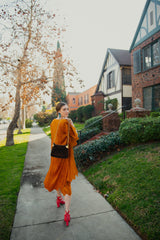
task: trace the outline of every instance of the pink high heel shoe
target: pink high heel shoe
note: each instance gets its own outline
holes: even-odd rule
[[[61,207],[60,206],[61,203],[62,205],[66,203],[65,202],[61,196],[57,196],[56,202],[57,204],[57,208]]]
[[[69,226],[70,218],[70,211],[65,211],[64,220],[66,222],[66,226]]]

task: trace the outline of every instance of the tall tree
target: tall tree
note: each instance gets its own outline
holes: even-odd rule
[[[14,145],[13,132],[16,127],[17,122],[20,113],[21,99],[23,104],[39,97],[38,96],[40,91],[46,91],[47,81],[44,72],[50,65],[53,60],[53,51],[54,47],[53,43],[56,36],[60,33],[60,29],[57,30],[55,19],[55,14],[51,14],[45,11],[40,5],[37,0],[17,0],[16,6],[12,4],[5,5],[1,10],[0,15],[1,40],[0,45],[0,68],[2,85],[7,87],[7,91],[9,95],[10,102],[15,101],[15,109],[13,118],[8,128],[6,145]],[[6,106],[1,107],[5,110]]]

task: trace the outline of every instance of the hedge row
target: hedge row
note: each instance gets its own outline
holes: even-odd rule
[[[95,127],[99,128],[101,131],[103,129],[103,125],[102,116],[96,116],[98,117],[93,117],[85,121],[85,128],[90,128],[91,129]]]
[[[121,140],[123,143],[128,145],[129,144],[142,143],[153,140],[159,140],[160,138],[160,117],[155,118],[147,117],[145,118],[135,118],[127,119],[121,123],[119,130],[119,132]]]
[[[84,122],[88,119],[92,117],[92,113],[94,109],[94,106],[92,105],[85,105],[87,106],[82,106],[80,107],[76,110],[70,112],[69,117],[70,118],[71,118],[73,122],[77,121],[78,122]]]
[[[118,146],[123,145],[142,143],[154,140],[160,140],[160,117],[153,118],[149,117],[145,117],[147,118],[135,118],[127,119],[121,123],[120,127],[119,132],[113,133],[113,132],[108,135],[109,136],[104,136],[97,140],[94,140],[81,145],[75,147],[75,151],[74,149],[76,163],[78,167],[85,167],[90,165],[91,163],[100,159],[104,156],[103,155],[116,149]]]
[[[27,119],[26,118],[25,123],[26,128],[31,128],[32,127],[33,121],[29,119]]]
[[[50,125],[50,124],[55,117],[56,119],[56,113],[52,113],[52,114],[44,112],[40,112],[36,114],[35,113],[34,118],[38,123],[40,127],[46,126]]]
[[[79,138],[78,144],[82,143],[86,141],[91,138],[97,134],[101,131],[99,128],[91,128],[93,129],[89,129],[81,132],[81,135],[79,131],[79,134],[78,132]]]
[[[94,140],[85,144],[80,145],[74,148],[74,154],[76,163],[78,167],[84,167],[89,166],[91,162],[97,161],[99,159],[103,156],[105,152],[109,152],[112,151],[117,148],[120,144],[120,140],[119,133],[117,132],[115,133],[110,133],[109,135],[101,137],[100,139]]]

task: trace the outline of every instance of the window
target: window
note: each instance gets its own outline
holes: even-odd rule
[[[138,50],[133,53],[133,62],[134,74],[140,73],[141,71],[141,49]]]
[[[75,104],[75,98],[72,99],[73,104]]]
[[[149,45],[143,49],[143,69],[144,71],[152,67],[156,66],[160,64],[160,39],[155,42]]]
[[[156,110],[160,108],[160,84],[158,85],[156,85],[144,88],[143,90],[143,94],[144,108],[151,110]]]
[[[109,74],[107,76],[107,89],[112,88],[115,86],[115,76],[114,71],[113,71],[109,72]]]
[[[81,97],[81,105],[83,105],[83,97]]]
[[[150,45],[148,46],[143,49],[144,63],[144,70],[145,70],[151,67],[151,46]]]
[[[153,11],[151,11],[150,14],[150,25],[153,25]]]
[[[123,68],[122,71],[122,84],[127,85],[131,85],[131,69]]]
[[[87,103],[89,103],[89,94],[87,94]]]
[[[160,64],[160,42],[158,41],[154,43],[152,48],[153,50],[153,66],[155,66],[159,64]]]

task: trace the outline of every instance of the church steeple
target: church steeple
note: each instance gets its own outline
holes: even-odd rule
[[[63,73],[64,69],[62,57],[62,54],[60,46],[60,42],[58,40],[57,43],[57,50],[55,51],[54,60],[55,58],[54,65],[53,83],[52,96],[52,106],[54,106],[56,101],[65,101],[66,92],[65,91],[65,86],[64,75]]]
[[[57,42],[57,51],[59,49],[61,51],[59,40]]]

